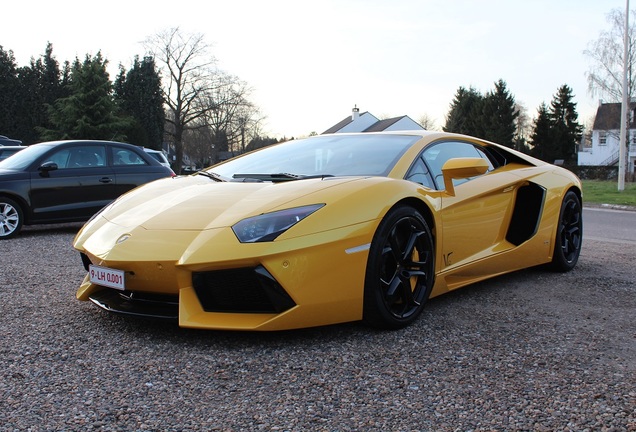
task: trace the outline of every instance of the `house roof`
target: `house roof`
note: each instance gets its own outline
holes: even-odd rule
[[[322,134],[326,134],[337,133],[341,131],[346,127],[350,125],[354,122],[358,122],[361,118],[365,117],[368,121],[361,123],[357,123],[358,132],[377,132],[384,131],[404,119],[408,119],[413,123],[421,128],[417,123],[413,121],[406,115],[383,120],[379,120],[374,116],[368,112],[365,112],[355,116],[349,116],[339,122],[323,132]],[[356,124],[346,131],[352,131],[351,129],[356,129]],[[369,121],[377,120],[375,122],[371,123]]]
[[[598,107],[593,127],[593,130],[620,130],[620,125],[621,110],[622,106],[621,103],[603,103]],[[629,115],[630,121],[629,128],[631,129],[636,128],[635,115]],[[630,102],[630,110],[633,114],[636,109],[636,102]]]
[[[381,120],[364,130],[364,132],[376,132],[383,131],[390,127],[392,125],[396,123],[403,118],[407,117],[405,116],[400,116],[402,117],[398,117],[387,119]]]
[[[352,116],[349,116],[344,119],[338,123],[334,125],[322,133],[325,134],[335,133],[343,128],[349,124],[353,121]]]

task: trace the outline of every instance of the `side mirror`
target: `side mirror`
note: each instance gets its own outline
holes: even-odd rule
[[[50,161],[47,161],[38,167],[38,171],[39,171],[41,176],[48,176],[49,172],[53,171],[58,169],[58,165],[54,162]]]
[[[452,180],[455,179],[462,179],[477,176],[486,173],[489,167],[487,161],[482,158],[453,158],[445,162],[442,168],[442,172],[446,190],[446,193],[452,196],[455,196],[454,186]]]

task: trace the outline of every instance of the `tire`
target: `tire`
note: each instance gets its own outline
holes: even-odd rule
[[[0,240],[3,240],[11,238],[17,235],[20,231],[22,227],[24,219],[21,207],[14,201],[8,198],[0,197]]]
[[[551,266],[554,271],[565,272],[572,270],[575,266],[578,260],[581,251],[583,226],[582,223],[582,208],[581,203],[575,192],[568,191],[563,200],[560,211]]]
[[[413,207],[401,206],[390,210],[378,227],[371,244],[365,277],[363,320],[367,325],[387,329],[399,329],[411,324],[420,314],[429,295],[435,279],[435,252],[431,232],[424,218]]]

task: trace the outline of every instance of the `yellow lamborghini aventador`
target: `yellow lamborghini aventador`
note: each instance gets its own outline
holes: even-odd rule
[[[575,267],[581,249],[582,231],[581,183],[573,173],[496,144],[461,135],[420,131],[323,135],[279,144],[229,160],[192,175],[159,180],[136,189],[117,199],[90,220],[77,235],[73,245],[81,254],[87,273],[76,296],[116,313],[178,320],[182,327],[243,330],[280,330],[360,320],[377,327],[398,328],[415,321],[427,299],[484,279],[531,266],[546,264],[561,272]]]

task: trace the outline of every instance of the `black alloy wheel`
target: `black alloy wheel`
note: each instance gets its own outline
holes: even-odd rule
[[[374,236],[371,246],[366,270],[363,319],[366,323],[376,327],[392,329],[401,328],[413,322],[420,314],[433,286],[435,254],[431,232],[424,218],[415,209],[405,206],[393,208],[384,218]]]
[[[568,191],[565,196],[562,203],[559,217],[552,262],[552,268],[557,271],[565,272],[573,269],[578,261],[582,245],[582,233],[583,229],[582,218],[582,208],[581,203],[577,195],[572,191]]]

